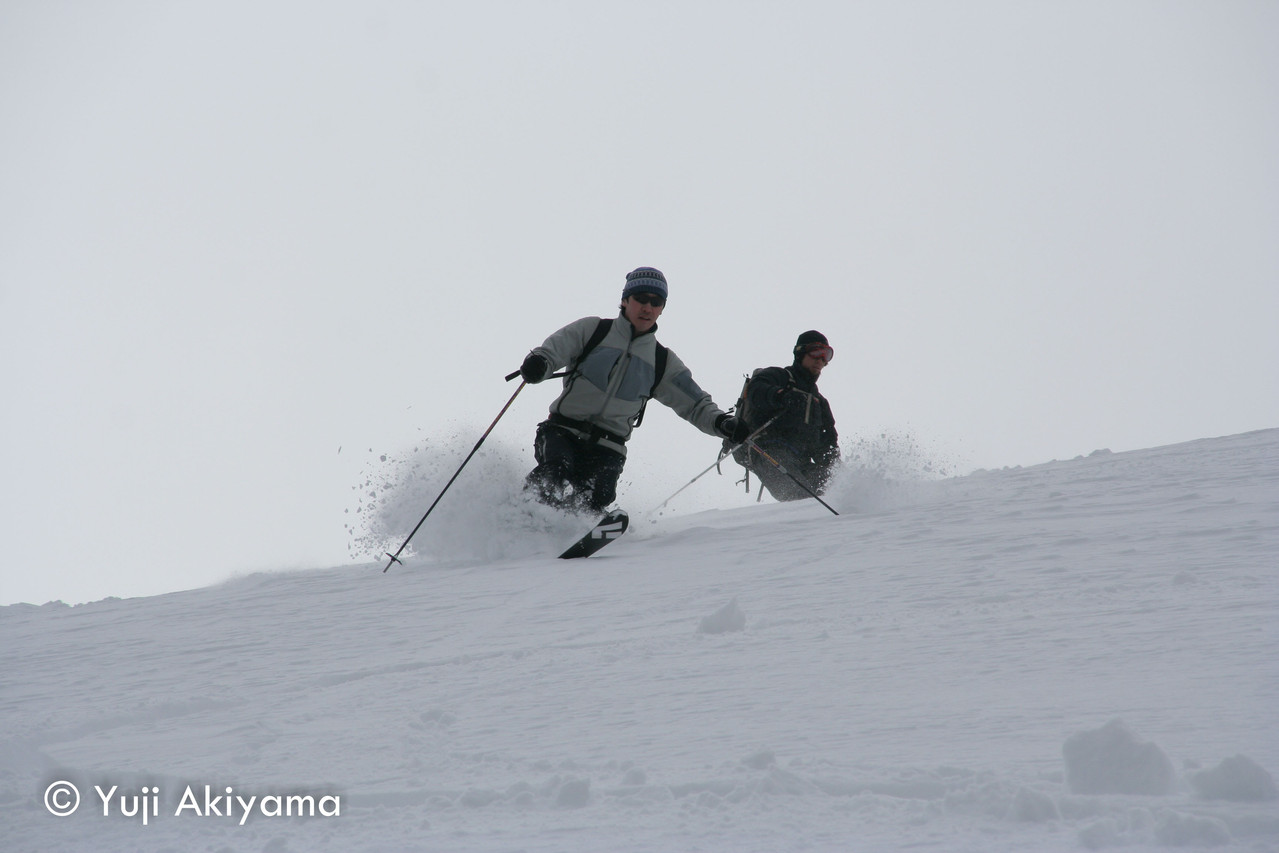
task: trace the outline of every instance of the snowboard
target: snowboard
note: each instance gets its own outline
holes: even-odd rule
[[[623,534],[629,526],[629,515],[621,508],[608,513],[586,534],[561,554],[558,558],[565,559],[587,557],[597,552],[609,543]]]

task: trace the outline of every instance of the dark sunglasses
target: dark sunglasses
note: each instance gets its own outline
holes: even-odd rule
[[[630,298],[641,304],[656,307],[664,307],[666,299],[660,295],[649,293],[633,294]]]

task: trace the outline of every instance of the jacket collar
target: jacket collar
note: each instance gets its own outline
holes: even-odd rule
[[[817,389],[817,377],[814,377],[810,372],[799,365],[791,365],[787,369],[790,373],[796,385],[805,390],[816,393]]]
[[[629,336],[633,339],[649,335],[655,334],[658,328],[657,322],[646,332],[638,332],[626,316],[624,310],[619,312],[619,320],[629,331]]]

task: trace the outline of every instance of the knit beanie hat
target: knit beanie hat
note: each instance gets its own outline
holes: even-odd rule
[[[820,344],[829,345],[829,342],[823,334],[815,330],[810,330],[804,332],[798,336],[794,350],[794,363],[798,364],[802,361],[804,352],[807,347],[814,344]]]
[[[627,274],[626,281],[622,295],[623,300],[637,293],[649,293],[658,295],[664,299],[668,297],[667,282],[662,272],[652,267],[640,267]]]

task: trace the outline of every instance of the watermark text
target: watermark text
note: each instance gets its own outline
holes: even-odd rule
[[[138,820],[144,827],[166,817],[232,820],[242,826],[252,819],[307,818],[332,818],[341,816],[341,795],[327,793],[255,793],[238,791],[231,786],[187,785],[178,793],[167,793],[158,785],[144,785],[139,789],[123,790],[117,785],[94,785],[91,790],[97,801],[95,808],[104,817]],[[81,805],[81,793],[76,784],[63,780],[49,784],[44,793],[44,806],[53,816],[66,817],[75,813]]]

